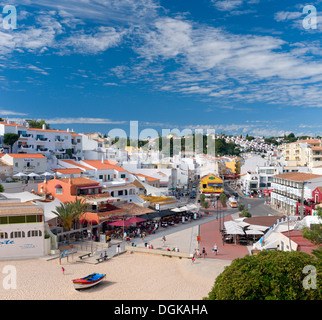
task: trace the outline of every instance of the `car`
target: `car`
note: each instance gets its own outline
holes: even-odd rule
[[[192,199],[196,198],[196,192],[192,191],[190,194],[190,199]]]

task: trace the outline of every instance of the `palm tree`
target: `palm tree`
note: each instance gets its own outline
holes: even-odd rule
[[[64,230],[69,231],[70,231],[72,225],[75,217],[73,208],[71,204],[69,203],[63,204],[65,203],[61,203],[59,207],[58,205],[56,208],[56,211],[51,211],[56,215],[57,215],[61,222]]]
[[[71,206],[74,213],[74,219],[78,220],[78,222],[80,218],[86,211],[87,213],[87,208],[88,208],[85,200],[81,198],[80,199],[76,197],[75,201],[73,202],[71,201],[67,203]]]

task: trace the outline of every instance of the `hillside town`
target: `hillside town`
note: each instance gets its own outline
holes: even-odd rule
[[[0,135],[2,150],[0,157],[0,171],[1,187],[0,210],[1,260],[34,258],[59,259],[77,253],[79,262],[95,264],[127,252],[147,252],[155,254],[166,254],[193,259],[207,250],[209,259],[230,261],[248,254],[252,256],[264,250],[301,251],[310,254],[319,247],[303,237],[301,230],[322,223],[316,212],[322,203],[322,168],[321,164],[322,140],[314,139],[300,140],[275,146],[267,144],[259,137],[249,140],[238,137],[223,137],[215,134],[214,139],[224,139],[229,143],[234,142],[240,149],[240,155],[212,155],[181,151],[169,157],[159,151],[128,146],[123,149],[116,148],[111,138],[98,133],[77,133],[70,129],[62,130],[48,129],[44,123],[40,128],[31,128],[27,122],[19,123],[4,119],[0,124]],[[214,245],[226,254],[211,256]],[[160,246],[160,238],[167,235],[169,245]],[[220,232],[208,232],[219,228]],[[190,229],[188,237],[183,233]],[[251,147],[253,151],[243,152]]]

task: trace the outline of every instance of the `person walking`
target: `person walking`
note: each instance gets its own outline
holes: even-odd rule
[[[63,276],[65,271],[64,267],[63,266],[62,268]]]
[[[164,246],[166,241],[166,237],[164,236],[162,237],[163,245]]]
[[[119,242],[117,245],[116,251],[117,255],[119,255],[121,251],[120,244]]]
[[[203,258],[204,256],[204,259],[207,254],[205,248],[203,248],[202,252]]]
[[[218,251],[218,248],[216,242],[213,248],[214,253],[217,255]]]

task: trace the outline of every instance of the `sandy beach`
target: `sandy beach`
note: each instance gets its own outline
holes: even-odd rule
[[[15,265],[17,272],[17,289],[5,290],[2,285],[5,274],[1,274],[1,282],[0,299],[47,300],[76,300],[80,299],[105,300],[172,300],[176,299],[183,300],[198,300],[207,295],[213,285],[215,279],[230,262],[216,259],[199,259],[193,264],[190,259],[183,258],[158,256],[140,253],[125,253],[119,256],[99,264],[93,265],[86,263],[76,262],[76,257],[68,262],[65,257],[60,265],[58,259],[47,261],[41,258],[37,259],[5,261],[0,261],[0,271],[7,265]],[[95,287],[78,291],[73,288],[72,279],[83,277],[93,272],[106,273],[106,280]],[[66,270],[64,275],[62,271],[63,266]]]

